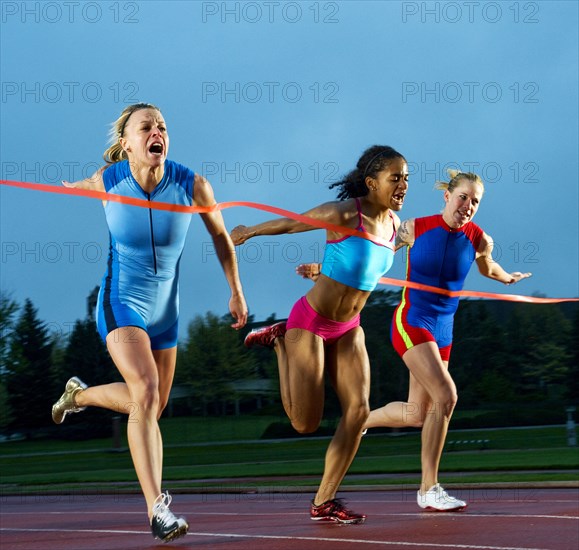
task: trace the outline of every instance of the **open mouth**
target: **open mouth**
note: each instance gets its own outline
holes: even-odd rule
[[[149,147],[149,151],[151,154],[159,156],[163,154],[164,149],[162,143],[156,142]]]
[[[397,193],[392,196],[393,201],[399,204],[403,204],[405,196],[405,193]]]

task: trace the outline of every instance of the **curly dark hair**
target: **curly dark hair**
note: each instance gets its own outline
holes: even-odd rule
[[[391,147],[383,145],[374,145],[365,150],[357,162],[355,169],[350,172],[341,180],[330,185],[330,189],[339,188],[338,199],[342,200],[368,195],[368,188],[365,182],[366,177],[376,177],[377,173],[386,168],[393,159],[400,159],[405,160],[404,156]]]

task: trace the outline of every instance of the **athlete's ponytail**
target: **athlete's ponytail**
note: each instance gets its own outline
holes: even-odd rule
[[[447,190],[452,193],[453,190],[464,180],[473,183],[479,184],[484,192],[484,185],[482,179],[476,174],[468,172],[461,172],[460,170],[452,169],[446,169],[451,179],[447,182],[443,181],[437,181],[435,184],[435,188],[439,190]]]

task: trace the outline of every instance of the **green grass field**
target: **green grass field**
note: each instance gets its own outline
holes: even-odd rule
[[[165,445],[165,480],[170,481],[173,488],[202,489],[250,486],[314,486],[318,483],[329,438],[315,436],[294,439],[258,440],[270,422],[280,422],[279,418],[246,416],[237,418],[187,418],[163,419],[161,424]],[[577,481],[579,477],[579,447],[568,447],[566,427],[518,428],[449,432],[441,466],[441,478],[446,483]],[[3,494],[34,491],[106,489],[113,482],[120,483],[114,486],[133,490],[137,487],[135,475],[123,435],[120,449],[112,449],[112,440],[66,441],[24,441],[3,443],[0,447],[0,484]],[[400,433],[370,433],[364,437],[358,454],[343,485],[386,485],[414,484],[419,480],[420,464],[420,435],[418,431]]]

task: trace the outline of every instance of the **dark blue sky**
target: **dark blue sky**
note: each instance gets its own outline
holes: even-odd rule
[[[497,241],[497,257],[506,270],[533,271],[533,277],[510,289],[481,277],[474,268],[466,281],[466,289],[564,297],[578,296],[578,3],[569,1],[527,2],[120,2],[2,2],[1,50],[1,178],[50,184],[91,174],[101,163],[109,125],[126,105],[141,100],[161,106],[171,135],[170,157],[209,177],[219,201],[244,200],[261,202],[300,212],[335,197],[327,185],[352,168],[364,148],[376,143],[392,145],[408,158],[411,175],[410,189],[401,218],[437,213],[442,207],[442,195],[432,187],[449,166],[479,172],[486,184],[486,192],[475,221]],[[99,201],[1,188],[1,288],[19,302],[29,297],[52,328],[65,334],[75,319],[85,317],[85,298],[104,272],[109,237]],[[282,318],[310,285],[293,274],[297,263],[320,260],[325,236],[320,230],[305,234],[255,239],[239,250],[241,275],[251,313],[259,320],[273,313]],[[227,312],[228,290],[200,219],[193,219],[180,271],[182,329],[196,314]],[[256,223],[271,216],[258,211],[238,208],[224,211],[227,226]],[[403,277],[403,256],[398,255],[391,276]]]

